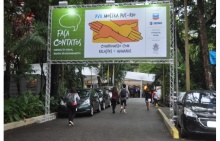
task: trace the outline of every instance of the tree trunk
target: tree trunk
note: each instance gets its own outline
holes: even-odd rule
[[[197,0],[198,7],[199,29],[201,37],[200,40],[201,38],[201,47],[203,59],[204,66],[205,78],[206,85],[206,89],[213,89],[214,85],[213,87],[213,82],[211,72],[211,68],[208,55],[209,55],[208,52],[208,42],[206,30],[205,24],[204,5],[204,1],[202,0]]]
[[[14,65],[15,67],[14,68],[16,69],[15,73],[16,71],[15,77],[17,89],[17,93],[20,97],[21,91],[21,84],[20,86],[21,80],[20,82],[21,78],[20,80],[21,74],[20,61],[18,57],[16,59],[16,63]]]
[[[51,92],[50,96],[55,96],[55,98],[58,94],[58,89],[59,81],[60,69],[60,65],[56,64],[52,64],[51,67]]]
[[[10,62],[6,60],[5,63],[6,61],[6,70],[4,72],[4,92],[5,98],[10,98],[10,83],[11,77],[10,73],[11,71],[10,67],[11,63]]]

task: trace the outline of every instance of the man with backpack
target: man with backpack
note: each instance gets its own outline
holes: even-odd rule
[[[121,108],[120,113],[124,112],[125,114],[126,112],[126,104],[127,106],[126,101],[127,100],[129,96],[129,92],[126,88],[126,86],[127,85],[123,84],[123,88],[120,90],[119,94],[120,98]]]

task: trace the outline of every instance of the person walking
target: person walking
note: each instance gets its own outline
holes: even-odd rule
[[[73,126],[74,124],[73,119],[74,121],[75,114],[77,107],[77,101],[81,99],[80,98],[77,92],[75,87],[73,87],[70,89],[70,93],[67,94],[65,98],[68,111],[68,122],[69,126]]]
[[[127,100],[129,96],[129,92],[126,88],[126,86],[127,85],[123,84],[123,88],[120,90],[119,94],[121,106],[120,113],[124,112],[125,114],[126,112],[126,108],[127,104],[126,103],[127,101],[125,100]]]
[[[116,87],[113,87],[112,92],[112,96],[111,100],[112,106],[112,113],[115,113],[115,109],[116,107],[117,101],[119,98],[119,96],[118,91]]]
[[[151,89],[151,98],[152,96],[151,101],[153,102],[151,102],[154,106],[154,96],[155,90],[153,89]]]
[[[159,96],[156,90],[154,92],[154,104],[157,108],[158,106],[158,104]]]
[[[150,105],[152,97],[150,90],[146,90],[145,93],[146,91],[145,95],[145,99],[148,112],[149,111],[150,107]]]

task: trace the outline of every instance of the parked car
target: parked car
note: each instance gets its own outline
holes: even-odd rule
[[[109,91],[110,99],[112,96],[112,90],[113,86],[104,86],[104,89]]]
[[[81,100],[77,101],[77,109],[76,114],[88,114],[92,117],[95,111],[100,112],[101,110],[101,104],[99,100],[99,96],[97,92],[92,89],[77,89],[77,93],[79,94],[80,99]],[[64,116],[68,115],[68,113],[65,101],[62,98],[60,104],[58,107],[58,116]]]
[[[174,102],[174,106],[173,107],[174,111],[174,115],[178,114],[177,113],[178,107],[178,102],[181,102],[183,97],[184,97],[184,96],[186,92],[179,92],[177,97],[175,101]]]
[[[112,96],[112,92],[113,86],[104,86],[104,89],[108,91],[110,98],[111,100]],[[117,102],[117,104],[120,104],[120,99],[118,99]]]
[[[180,129],[180,133],[181,137],[187,137],[188,134],[216,134],[216,92],[211,90],[190,90],[192,91],[187,91],[182,100],[178,102],[177,119],[177,125]]]
[[[177,92],[175,92],[174,91],[173,96],[167,95],[165,98],[165,105],[169,107],[174,106],[170,104],[175,103],[173,102],[177,100]]]
[[[94,90],[98,93],[99,96],[99,100],[101,105],[101,109],[103,110],[107,108],[105,107],[110,107],[111,105],[111,101],[110,96],[107,89],[106,91],[105,89],[103,90],[99,88],[98,88]]]

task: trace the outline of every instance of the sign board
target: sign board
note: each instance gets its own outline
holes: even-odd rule
[[[125,59],[159,59],[163,58],[167,59],[171,57],[169,56],[170,46],[170,4],[150,4],[148,5],[113,6],[87,7],[73,7],[69,6],[63,7],[50,7],[50,17],[51,21],[49,22],[50,34],[50,50],[51,54],[50,59],[53,60],[63,61],[68,60],[97,60],[110,59],[114,60]]]

